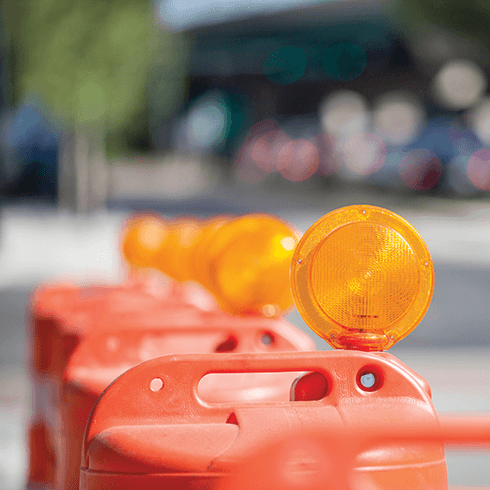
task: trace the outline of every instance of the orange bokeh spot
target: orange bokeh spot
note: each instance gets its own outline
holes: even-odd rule
[[[475,187],[481,190],[488,191],[490,190],[490,150],[483,148],[473,153],[468,162],[468,166],[467,170],[469,179]]]
[[[209,261],[207,277],[203,281],[215,295],[224,309],[236,314],[256,314],[270,316],[280,315],[292,306],[292,299],[289,283],[289,268],[292,255],[298,240],[298,233],[286,223],[279,219],[271,216],[259,215],[247,215],[233,220],[219,227],[213,235],[213,243],[209,246],[205,259]]]
[[[315,145],[310,141],[301,139],[285,142],[277,154],[276,166],[279,171],[286,179],[297,182],[306,180],[314,174],[318,168],[319,162],[319,152]]]
[[[304,234],[295,252],[291,267],[292,290],[297,308],[309,326],[332,346],[338,348],[352,348],[364,350],[386,350],[413,330],[425,314],[429,306],[434,284],[434,273],[430,255],[423,241],[411,225],[394,213],[374,206],[350,206],[330,213],[319,220]]]
[[[167,222],[155,214],[148,214],[136,214],[127,219],[124,225],[122,233],[122,241],[121,245],[122,253],[125,259],[131,266],[148,268],[154,267],[156,255],[167,239],[169,231],[168,230]]]

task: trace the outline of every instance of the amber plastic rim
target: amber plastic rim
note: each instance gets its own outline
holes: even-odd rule
[[[387,326],[382,344],[376,339],[371,346],[368,341],[366,345],[359,347],[365,350],[386,350],[413,331],[426,313],[429,307],[434,288],[434,271],[432,259],[425,243],[417,231],[405,219],[390,211],[373,205],[356,205],[338,209],[326,215],[313,224],[306,232],[300,240],[293,256],[291,268],[291,283],[294,302],[301,316],[312,330],[327,341],[333,348],[349,348],[343,327],[328,316],[316,301],[315,296],[311,283],[311,272],[316,251],[330,233],[346,225],[357,222],[365,222],[383,225],[398,233],[408,244],[415,256],[419,271],[419,287],[413,302],[402,318],[393,325]]]

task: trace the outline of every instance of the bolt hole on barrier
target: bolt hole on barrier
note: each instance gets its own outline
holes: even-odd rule
[[[156,392],[157,392],[163,389],[164,385],[164,383],[162,379],[158,377],[155,377],[150,383],[150,387],[151,391]]]
[[[274,336],[270,333],[264,333],[261,338],[261,343],[266,346],[271,346],[274,342]]]
[[[373,366],[366,366],[358,372],[357,377],[357,384],[361,391],[368,392],[373,392],[379,390],[382,386],[384,382],[384,378],[383,374],[377,367]]]

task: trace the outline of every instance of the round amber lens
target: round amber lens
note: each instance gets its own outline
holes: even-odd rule
[[[165,220],[155,215],[147,214],[138,214],[130,217],[126,222],[123,229],[121,250],[125,259],[130,265],[137,267],[153,267],[155,256],[163,245],[168,236],[168,227]]]
[[[155,267],[174,280],[181,282],[193,279],[190,258],[193,248],[196,243],[201,231],[200,221],[195,218],[187,217],[183,217],[172,220],[169,224],[169,233],[165,242],[155,255]]]
[[[290,263],[299,235],[291,226],[279,219],[268,215],[248,215],[231,221],[218,229],[214,236],[214,241],[207,254],[210,261],[209,276],[212,291],[225,309],[237,314],[259,314],[267,316],[278,316],[291,307],[292,299],[289,282],[289,271]]]
[[[190,255],[190,261],[193,280],[200,283],[212,293],[213,286],[209,278],[209,268],[210,261],[208,257],[208,252],[214,240],[215,235],[219,228],[233,219],[233,217],[229,215],[220,215],[208,219],[202,224],[201,231],[198,237]]]
[[[371,206],[353,206],[333,212],[321,219],[306,232],[297,249],[292,264],[293,295],[298,309],[311,328],[335,347],[371,350],[385,350],[413,330],[427,311],[433,291],[434,276],[432,263],[428,250],[419,235],[405,220],[391,212]]]

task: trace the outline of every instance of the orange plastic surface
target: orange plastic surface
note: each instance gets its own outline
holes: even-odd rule
[[[218,488],[240,473],[243,464],[256,453],[258,448],[275,444],[300,432],[306,434],[313,432],[325,442],[325,449],[330,449],[330,434],[339,434],[344,430],[361,432],[371,427],[377,427],[381,438],[393,428],[410,424],[415,427],[438,428],[439,422],[429,395],[430,391],[425,381],[390,354],[349,351],[307,353],[169,356],[147,361],[127,371],[110,385],[97,402],[90,416],[84,437],[80,483],[81,490],[132,489],[137,488],[162,489]],[[448,489],[443,444],[438,441],[391,441],[387,445],[372,440],[360,453],[355,461],[354,470],[375,483],[377,489],[403,488],[407,490],[426,488],[441,490]],[[197,394],[199,380],[208,373],[285,372],[317,372],[326,380],[328,387],[320,400],[303,396],[302,401],[204,403]],[[375,373],[378,380],[375,390],[365,388],[358,379],[366,373]],[[161,380],[160,389],[154,392],[151,388],[155,379]],[[305,455],[292,460],[291,465],[302,465]],[[422,487],[418,484],[425,479],[430,486]],[[311,383],[316,384],[319,376],[313,376]],[[311,393],[318,393],[316,386],[312,386]],[[344,447],[334,446],[337,452]]]
[[[80,464],[80,453],[86,421],[95,402],[104,389],[117,377],[136,364],[166,353],[206,353],[231,351],[236,352],[277,352],[315,349],[309,337],[282,319],[272,319],[237,317],[223,314],[208,317],[207,321],[196,324],[183,321],[181,325],[166,325],[164,329],[148,325],[145,329],[120,329],[90,334],[74,352],[66,369],[59,409],[60,424],[56,434],[56,439],[62,442],[57,457],[57,488],[66,490],[77,488]],[[231,375],[227,377],[208,377],[200,386],[200,393],[208,400],[247,400],[254,396],[256,400],[288,400],[290,385],[298,373],[272,373],[259,377],[252,374]],[[144,315],[138,321],[144,323]]]
[[[434,288],[434,271],[432,261],[426,245],[413,227],[401,217],[385,209],[366,205],[356,205],[339,209],[328,214],[311,226],[303,236],[295,251],[291,268],[292,291],[298,310],[310,328],[334,347],[367,350],[386,350],[410,333],[422,319],[428,309]]]
[[[29,481],[65,490],[77,487],[81,440],[88,415],[98,396],[109,383],[126,369],[142,361],[164,354],[179,352],[270,352],[289,350],[314,350],[314,344],[310,338],[282,319],[268,319],[257,317],[236,317],[214,309],[207,311],[171,299],[173,294],[161,298],[139,287],[126,286],[116,287],[81,288],[59,286],[37,291],[33,305],[33,337],[37,342],[39,355],[33,357],[45,359],[44,363],[33,361],[33,381],[35,392],[35,401],[30,453],[36,452],[36,464],[31,463]],[[272,397],[278,392],[285,393],[284,375],[269,380],[263,388]],[[56,454],[56,482],[51,481],[52,476],[41,477],[41,471],[47,472],[48,454]],[[46,435],[43,444],[35,443],[38,424],[43,425]],[[238,397],[249,394],[250,384],[243,383],[234,389]],[[215,393],[227,387],[215,383],[208,386],[208,392]]]
[[[200,322],[208,313],[190,304],[185,292],[191,288],[149,288],[147,284],[129,281],[119,286],[92,286],[80,288],[70,284],[64,284],[38,287],[32,296],[29,313],[30,343],[30,373],[34,391],[34,403],[28,438],[31,442],[29,448],[29,460],[28,481],[31,486],[53,487],[53,471],[46,469],[53,465],[50,461],[56,445],[53,434],[56,418],[56,408],[59,404],[62,378],[66,366],[72,354],[80,343],[92,330],[129,327],[134,328],[141,324],[138,319],[142,312],[154,312],[146,322],[152,322],[153,327],[160,328],[166,321],[178,326],[183,317],[188,322]]]

